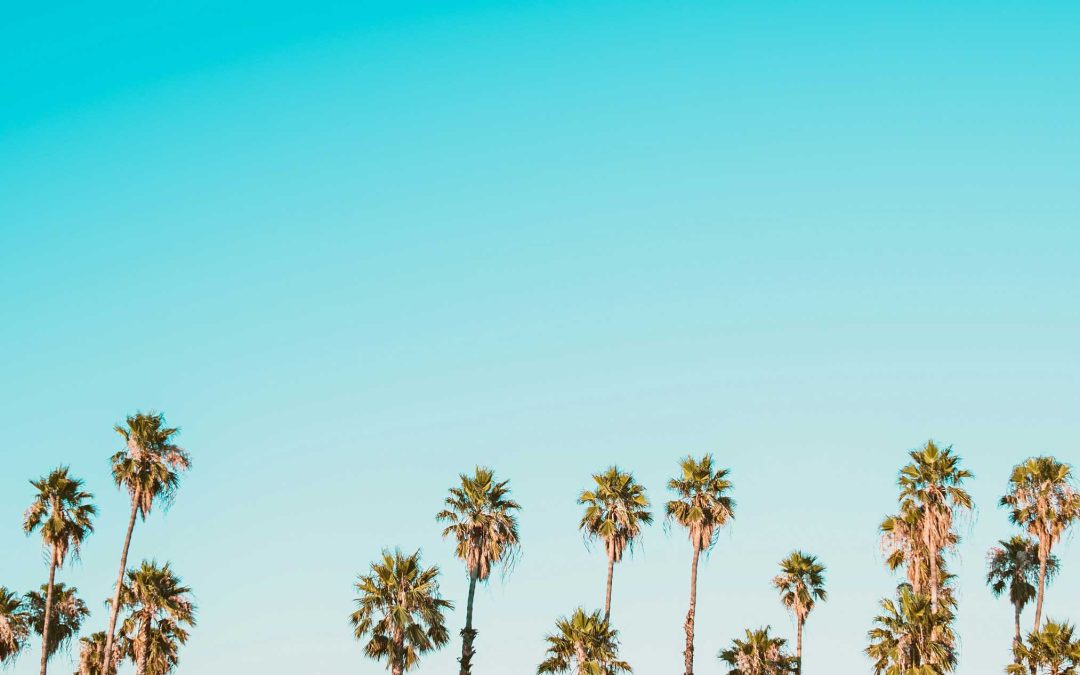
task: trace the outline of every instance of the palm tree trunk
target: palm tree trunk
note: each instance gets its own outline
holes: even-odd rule
[[[615,562],[614,557],[609,556],[608,563],[608,568],[605,601],[605,612],[604,617],[607,622],[610,618],[610,612],[612,592],[613,577]]]
[[[930,583],[931,587],[930,591],[932,608],[935,613],[938,609],[939,597],[939,590],[940,584],[938,578],[939,574],[938,561],[938,550],[932,546],[929,552],[930,560]]]
[[[1022,645],[1021,626],[1021,612],[1022,606],[1019,604],[1015,604],[1015,623],[1014,646],[1014,656],[1017,652],[1017,648]],[[1019,662],[1018,657],[1016,657],[1016,662]]]
[[[577,675],[585,675],[585,666],[587,659],[583,644],[579,641],[575,643],[575,650],[578,662]]]
[[[694,651],[694,630],[696,606],[696,594],[698,567],[700,550],[695,544],[693,555],[691,575],[689,608],[684,625],[686,636],[686,641],[684,655],[685,675],[693,675]]]
[[[804,620],[800,618],[797,622],[797,644],[796,648],[797,652],[796,657],[796,671],[798,675],[802,674],[803,629],[804,625]]]
[[[1040,628],[1047,573],[1047,565],[1048,551],[1045,551],[1040,541],[1039,554],[1039,561],[1040,565],[1039,572],[1039,587],[1036,601],[1035,618],[1035,625],[1034,627],[1037,632]]]
[[[471,573],[470,578],[465,628],[460,632],[463,639],[462,648],[462,654],[459,661],[460,665],[460,675],[471,675],[471,661],[474,655],[473,643],[477,633],[473,628],[473,612],[476,584],[477,586],[477,573]]]
[[[50,562],[50,568],[44,612],[44,621],[42,633],[42,650],[40,662],[40,675],[46,675],[47,669],[49,637],[50,629],[53,599],[56,564],[56,549],[54,545]]]
[[[110,616],[106,638],[106,643],[102,673],[110,673],[111,660],[116,624],[120,607],[119,600],[124,577],[129,549],[138,511],[139,495],[138,490],[132,497],[132,507],[120,562],[120,569],[110,609]]]
[[[142,635],[141,644],[138,648],[137,654],[136,671],[136,675],[146,675],[148,657],[149,655],[150,632],[152,616],[144,616],[141,628]]]

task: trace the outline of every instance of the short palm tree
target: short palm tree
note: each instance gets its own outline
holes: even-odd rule
[[[1001,505],[1010,509],[1010,517],[1013,523],[1027,530],[1038,542],[1039,573],[1035,615],[1035,631],[1040,628],[1048,571],[1049,560],[1054,546],[1068,527],[1080,517],[1080,494],[1072,483],[1071,467],[1050,456],[1031,458],[1014,467],[1010,477],[1008,493],[1001,498]]]
[[[799,672],[797,660],[786,651],[786,639],[770,636],[770,626],[754,630],[745,629],[745,639],[733,639],[731,647],[720,652],[719,659],[731,667],[727,675],[787,675]]]
[[[642,526],[653,523],[645,488],[635,481],[632,474],[623,472],[613,465],[603,473],[593,475],[595,489],[583,491],[579,498],[579,504],[587,505],[579,526],[589,540],[603,540],[608,561],[604,614],[606,620],[610,618],[611,597],[614,567],[620,561],[627,550],[632,550],[635,542],[641,533]]]
[[[684,625],[686,636],[684,656],[685,675],[693,675],[694,649],[694,634],[697,587],[697,574],[700,555],[703,551],[709,551],[715,543],[719,529],[728,523],[734,516],[735,503],[729,494],[733,486],[728,479],[729,471],[725,469],[714,469],[712,455],[706,454],[700,461],[688,456],[680,461],[682,476],[669,480],[668,487],[677,494],[677,498],[666,503],[666,516],[669,523],[673,521],[687,529],[693,550],[689,608]]]
[[[548,644],[547,657],[537,668],[538,675],[553,673],[571,673],[575,675],[614,675],[633,672],[631,666],[618,658],[618,633],[598,610],[587,614],[583,608],[577,608],[570,617],[560,618],[556,623],[556,631],[545,638]]]
[[[167,675],[178,668],[180,648],[185,645],[189,637],[188,631],[171,618],[163,617],[154,624],[149,632],[145,633],[144,641],[146,645],[145,675]],[[118,647],[121,657],[136,662],[139,657],[140,642],[129,637],[124,637]]]
[[[824,575],[826,567],[813,556],[800,551],[796,551],[780,562],[781,573],[773,579],[773,585],[779,592],[783,603],[795,617],[797,629],[795,672],[802,673],[803,631],[807,616],[814,608],[818,601],[825,601],[827,597]]]
[[[49,646],[52,642],[49,633],[52,622],[51,616],[54,598],[55,573],[58,568],[62,568],[69,556],[78,557],[83,542],[93,530],[92,520],[96,513],[96,507],[90,503],[94,495],[82,490],[83,481],[70,476],[68,467],[60,467],[45,477],[31,483],[38,492],[25,514],[23,528],[27,534],[40,530],[44,547],[49,551],[49,575],[42,611],[43,640],[40,664],[40,675],[46,675],[48,659],[50,655]]]
[[[30,630],[30,618],[25,606],[23,598],[18,594],[0,585],[0,665],[8,663],[15,659],[25,646]]]
[[[137,675],[159,675],[169,670],[159,670],[154,660],[157,638],[164,628],[174,634],[179,630],[181,644],[187,640],[187,634],[182,627],[194,627],[196,609],[191,597],[191,591],[174,572],[169,563],[159,566],[156,561],[143,561],[139,568],[128,570],[120,596],[120,604],[128,613],[121,628],[125,644],[122,650],[135,662]]]
[[[115,632],[121,603],[119,598],[127,567],[127,560],[137,515],[145,521],[155,502],[170,504],[179,486],[180,473],[190,468],[190,459],[187,453],[172,441],[180,429],[168,427],[161,413],[140,413],[126,417],[125,425],[115,425],[114,430],[124,438],[125,447],[111,457],[113,479],[117,486],[126,488],[130,496],[131,510],[121,555],[119,571],[112,599],[104,652],[106,659],[104,667],[109,668],[113,665]]]
[[[476,586],[478,582],[487,582],[494,567],[502,563],[511,564],[520,546],[517,517],[520,506],[509,497],[509,481],[496,481],[492,469],[477,467],[473,476],[460,475],[460,487],[453,487],[445,501],[446,508],[435,516],[437,520],[448,523],[443,532],[443,537],[454,536],[457,542],[456,554],[465,564],[469,579],[469,586],[465,626],[461,633],[463,640],[460,661],[460,675],[469,675],[474,654],[473,645],[477,632],[473,627],[473,612]]]
[[[1074,636],[1074,625],[1048,620],[1040,630],[1029,633],[1027,644],[1021,644],[1017,651],[1017,662],[1008,666],[1005,672],[1011,675],[1023,675],[1043,673],[1047,675],[1077,675],[1080,671],[1080,638]]]
[[[116,665],[121,660],[120,647],[113,648],[117,651],[113,656],[109,670],[105,671],[104,657],[107,639],[104,632],[100,631],[80,639],[79,669],[74,675],[116,675]]]
[[[896,601],[886,599],[881,602],[883,613],[874,618],[875,627],[868,633],[870,644],[865,653],[873,660],[875,675],[940,675],[954,671],[957,663],[956,637],[952,629],[953,612],[946,602],[935,609],[929,595],[915,593],[908,584],[902,584],[898,589]]]
[[[909,452],[912,461],[901,469],[898,483],[901,489],[901,502],[921,515],[920,522],[919,542],[929,563],[929,588],[931,601],[936,610],[939,605],[939,597],[943,584],[939,558],[943,551],[954,546],[957,539],[952,527],[956,511],[970,511],[973,507],[972,497],[962,486],[964,480],[973,477],[972,473],[960,467],[960,458],[952,452],[952,447],[939,448],[931,439],[922,448]]]
[[[47,649],[49,658],[72,642],[77,636],[84,620],[90,613],[86,605],[77,595],[77,589],[58,582],[54,586],[51,610],[48,614]],[[25,605],[29,613],[32,630],[45,641],[47,586],[42,586],[40,592],[32,591],[26,594]]]
[[[356,639],[369,638],[365,646],[365,654],[372,659],[385,660],[393,675],[400,675],[416,666],[421,656],[447,644],[450,640],[443,613],[454,605],[441,597],[437,580],[439,572],[438,567],[423,568],[419,551],[407,556],[399,550],[393,552],[384,551],[381,560],[372,563],[370,573],[359,577],[356,589],[360,595],[356,599],[357,609],[350,617]]]
[[[1038,543],[1026,537],[1018,535],[1008,540],[999,540],[1000,546],[992,548],[987,556],[987,583],[996,598],[1007,592],[1014,609],[1014,646],[1022,645],[1021,626],[1021,614],[1024,607],[1036,597],[1040,563],[1038,553]],[[1052,578],[1057,571],[1058,563],[1056,556],[1052,556],[1048,559],[1047,572],[1048,579]]]

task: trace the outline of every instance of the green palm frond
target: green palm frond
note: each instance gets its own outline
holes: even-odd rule
[[[632,551],[635,542],[640,535],[643,525],[651,524],[653,520],[645,488],[636,482],[632,474],[620,471],[618,467],[612,466],[602,473],[593,475],[594,489],[582,491],[577,503],[587,506],[579,526],[588,539],[603,541],[609,558],[619,563],[627,550]]]
[[[786,639],[770,636],[770,627],[766,626],[755,630],[745,629],[745,639],[733,639],[731,647],[719,652],[719,659],[731,667],[727,675],[789,675],[798,671],[797,659],[787,652]]]
[[[709,550],[715,542],[718,531],[734,517],[735,501],[729,496],[733,486],[728,479],[729,471],[725,469],[714,469],[712,455],[706,454],[700,461],[688,456],[680,461],[682,475],[669,481],[668,488],[677,494],[677,498],[666,503],[666,515],[668,522],[675,522],[687,529],[692,544],[696,550]]]
[[[557,619],[556,631],[546,637],[547,646],[546,657],[537,668],[538,675],[560,673],[573,673],[581,675],[614,675],[633,672],[631,666],[618,658],[618,631],[613,629],[599,610],[587,614],[583,608],[577,608],[570,616]]]

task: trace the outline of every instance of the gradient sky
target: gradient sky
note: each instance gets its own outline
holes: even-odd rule
[[[795,546],[817,553],[828,566],[830,601],[811,616],[806,633],[806,675],[870,672],[862,649],[877,603],[899,580],[884,568],[875,526],[895,505],[895,475],[908,450],[931,437],[953,445],[977,478],[969,485],[978,505],[957,555],[962,675],[998,673],[1007,659],[1012,610],[982,585],[985,550],[1013,532],[996,504],[1013,463],[1038,452],[1080,463],[1080,273],[1080,7],[1074,2],[435,2],[374,3],[58,2],[10,5],[0,28],[0,524],[0,583],[24,592],[47,579],[39,542],[19,531],[32,479],[66,462],[98,497],[98,531],[59,580],[76,585],[95,611],[87,629],[101,630],[127,515],[126,498],[111,485],[107,459],[120,445],[110,427],[135,409],[164,410],[195,460],[172,510],[137,526],[131,558],[169,560],[197,593],[199,620],[180,673],[380,674],[351,636],[352,581],[384,547],[402,546],[441,566],[455,634],[463,622],[466,576],[432,518],[458,471],[490,463],[522,502],[523,555],[515,570],[477,594],[477,673],[532,674],[556,616],[603,601],[604,553],[582,545],[575,495],[610,462],[634,471],[660,505],[680,455],[709,452],[732,471],[739,511],[700,573],[698,671],[722,673],[714,654],[747,625],[794,632],[769,583],[777,561]],[[679,669],[691,554],[683,533],[656,525],[616,574],[613,612],[627,658],[642,675]],[[1068,540],[1058,550],[1065,569],[1048,593],[1048,615],[1080,621],[1080,544]],[[454,673],[458,642],[425,660],[418,673]],[[36,673],[36,641],[12,672]]]

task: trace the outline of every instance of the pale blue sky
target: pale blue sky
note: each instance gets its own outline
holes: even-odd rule
[[[817,553],[829,566],[830,602],[812,615],[806,633],[806,675],[870,672],[861,650],[877,603],[897,582],[883,567],[875,526],[895,504],[894,476],[908,449],[932,437],[954,445],[978,478],[970,485],[979,507],[958,554],[962,675],[998,672],[1007,658],[1011,611],[981,584],[985,549],[1012,532],[996,504],[1012,464],[1034,452],[1079,461],[1080,255],[1080,7],[1071,2],[395,2],[377,3],[112,3],[56,2],[9,9],[0,29],[0,375],[0,583],[24,591],[46,580],[38,543],[19,532],[32,478],[68,462],[96,494],[102,511],[81,563],[60,572],[95,608],[88,629],[101,629],[126,517],[125,497],[111,486],[106,458],[119,447],[110,426],[135,409],[163,409],[196,461],[172,511],[137,527],[132,556],[167,558],[196,590],[201,618],[180,673],[379,674],[349,630],[353,579],[386,545],[417,549],[444,569],[443,592],[462,606],[467,580],[432,517],[459,470],[490,463],[522,501],[523,557],[511,576],[478,593],[478,673],[531,674],[556,616],[602,602],[603,554],[582,545],[575,494],[612,461],[636,472],[659,505],[680,455],[710,451],[732,471],[739,512],[700,574],[698,671],[722,673],[714,654],[744,627],[768,623],[790,637],[793,629],[769,585],[777,560],[795,546]],[[642,675],[679,668],[690,550],[682,533],[655,526],[616,574],[613,612],[627,658]],[[1062,545],[1063,572],[1048,595],[1048,614],[1080,621],[1080,545]],[[418,673],[452,673],[457,642],[424,662]],[[12,672],[35,673],[36,643]]]

